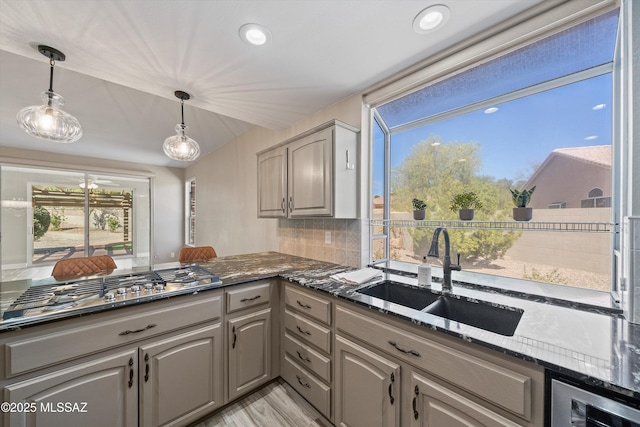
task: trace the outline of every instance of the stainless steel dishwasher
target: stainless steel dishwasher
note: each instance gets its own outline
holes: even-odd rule
[[[571,384],[555,377],[551,382],[551,427],[640,427],[640,408],[631,402],[626,402],[618,396],[604,392],[598,392],[579,387],[575,384]]]

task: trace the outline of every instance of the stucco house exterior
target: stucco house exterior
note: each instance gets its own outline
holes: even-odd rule
[[[561,208],[578,208],[611,207],[611,145],[554,149],[537,169],[525,185],[526,189],[537,186],[529,206],[538,209]]]

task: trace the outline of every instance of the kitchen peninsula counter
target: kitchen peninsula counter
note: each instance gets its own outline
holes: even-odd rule
[[[577,310],[569,307],[490,292],[453,284],[453,294],[522,309],[524,314],[513,336],[504,336],[367,296],[356,291],[359,287],[335,281],[329,276],[354,269],[345,266],[273,252],[264,252],[244,255],[221,257],[201,265],[218,275],[224,287],[271,278],[278,278],[329,294],[334,296],[448,335],[543,366],[553,371],[564,373],[590,384],[611,389],[635,399],[640,399],[640,325],[632,325],[619,315],[586,309]],[[48,282],[24,280],[0,283],[0,307],[4,310],[26,287]],[[35,323],[16,320],[0,323],[0,331],[18,329]],[[387,274],[387,278],[410,284],[416,284],[416,278]],[[433,291],[440,291],[440,283],[433,283]],[[69,312],[68,316],[83,315],[83,312]],[[37,323],[48,322],[46,318]]]

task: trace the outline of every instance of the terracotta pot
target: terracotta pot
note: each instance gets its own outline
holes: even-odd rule
[[[528,207],[516,207],[514,208],[513,209],[513,216],[514,220],[519,221],[528,221],[532,219],[532,208]]]
[[[425,218],[425,210],[414,210],[413,212],[413,216],[415,220],[424,220]]]
[[[459,212],[459,216],[460,220],[463,220],[468,221],[473,219],[474,217],[474,209],[460,209]]]

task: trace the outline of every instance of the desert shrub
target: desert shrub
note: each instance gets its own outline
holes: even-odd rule
[[[50,226],[51,222],[51,216],[48,210],[43,207],[37,206],[34,209],[33,217],[34,235],[35,240],[39,240],[48,230]]]

